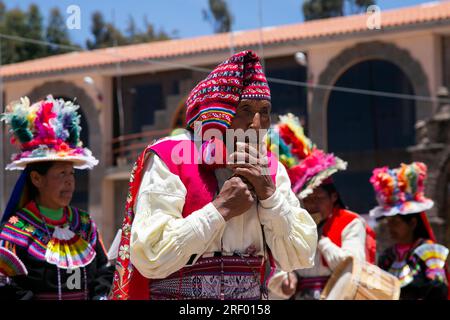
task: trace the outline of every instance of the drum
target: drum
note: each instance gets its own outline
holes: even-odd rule
[[[365,261],[361,262],[352,257],[348,257],[339,265],[331,276],[321,294],[321,300],[398,300],[400,293],[400,285],[399,281],[396,277],[374,265]]]

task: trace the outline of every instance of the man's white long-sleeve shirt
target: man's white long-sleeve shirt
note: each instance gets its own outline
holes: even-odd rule
[[[152,154],[147,161],[145,172],[142,179],[135,206],[135,217],[131,228],[130,259],[134,266],[147,278],[163,278],[184,267],[194,253],[199,257],[203,254],[218,251],[232,253],[236,251],[244,253],[251,248],[259,255],[264,255],[264,237],[279,268],[287,271],[312,267],[317,245],[317,229],[313,220],[306,210],[302,209],[296,196],[291,190],[290,180],[283,165],[278,162],[275,193],[267,199],[254,203],[250,209],[241,215],[225,221],[211,202],[183,219],[182,212],[187,192],[186,188],[179,177],[171,172],[158,156]],[[216,175],[220,188],[232,173],[227,169],[218,169]]]

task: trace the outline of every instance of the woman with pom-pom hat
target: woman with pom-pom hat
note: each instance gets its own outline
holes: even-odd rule
[[[31,105],[27,96],[9,104],[1,118],[9,128],[11,143],[19,147],[19,153],[12,155],[12,162],[6,166],[7,170],[22,170],[2,217],[0,229],[0,271],[3,284],[0,289],[0,299],[10,299],[19,298],[39,300],[77,300],[106,298],[112,279],[112,270],[106,267],[107,259],[95,224],[87,212],[75,208],[70,205],[75,186],[74,169],[92,169],[98,162],[87,148],[83,147],[80,137],[78,106],[70,102],[48,96],[46,99]]]
[[[260,158],[262,152],[246,142],[224,139],[229,129],[247,132],[270,128],[270,91],[258,57],[251,51],[243,51],[235,54],[218,66],[192,90],[186,101],[186,132],[179,135],[167,137],[149,146],[138,159],[132,173],[112,293],[113,299],[261,299],[264,295],[266,261],[270,260],[288,270],[311,267],[317,241],[317,234],[314,222],[291,191],[289,179],[285,170],[270,154]],[[229,154],[235,145],[239,145],[242,149]],[[232,161],[235,157],[244,159],[243,164]],[[260,160],[249,163],[255,156]]]
[[[447,299],[448,283],[446,272],[446,261],[448,254],[448,249],[437,243],[432,229],[427,218],[426,211],[432,208],[434,204],[432,200],[425,197],[424,192],[427,169],[426,164],[419,162],[414,162],[408,165],[404,164],[397,168],[391,169],[384,167],[375,169],[370,181],[375,191],[377,200],[379,205],[370,211],[370,215],[377,219],[386,219],[388,229],[394,245],[385,250],[378,259],[378,266],[399,278],[401,287],[400,299],[414,300],[419,299]]]
[[[316,147],[306,135],[297,117],[291,114],[280,116],[280,121],[273,126],[268,137],[268,146],[270,151],[278,155],[280,162],[285,166],[292,184],[292,189],[303,204],[305,208],[313,217],[317,224],[318,232],[321,236],[316,254],[314,267],[309,269],[303,269],[292,272],[278,271],[268,284],[272,299],[282,299],[293,298],[303,300],[313,300],[320,299],[321,293],[332,273],[339,264],[349,256],[362,260],[367,260],[373,263],[375,258],[375,241],[373,232],[359,215],[346,209],[346,208],[331,177],[334,173],[346,169],[347,163],[332,154],[326,153]]]

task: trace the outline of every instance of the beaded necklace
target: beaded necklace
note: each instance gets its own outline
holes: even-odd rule
[[[57,272],[58,288],[58,300],[62,300],[62,294],[61,275],[60,268],[56,265]],[[86,267],[83,267],[84,285],[84,294],[85,300],[89,300],[88,299],[87,276]],[[45,228],[50,241],[52,237],[52,235],[49,230],[47,222],[44,215],[41,212],[38,206],[37,207]],[[63,218],[65,217],[68,222],[67,214],[66,216],[66,210],[64,210],[63,214]]]

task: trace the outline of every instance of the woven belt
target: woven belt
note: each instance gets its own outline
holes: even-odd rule
[[[325,286],[330,277],[328,276],[324,276],[322,277],[301,277],[298,282],[297,291],[316,289],[322,290]]]

